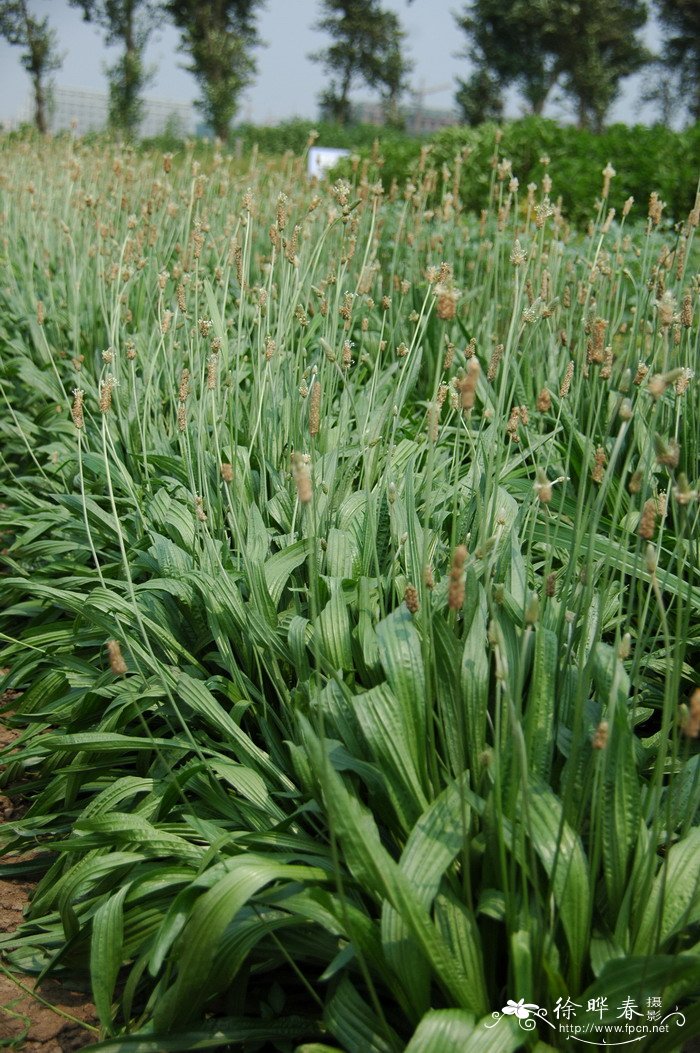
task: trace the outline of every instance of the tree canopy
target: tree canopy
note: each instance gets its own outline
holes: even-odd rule
[[[329,74],[329,84],[320,98],[325,115],[346,124],[350,117],[350,92],[354,84],[358,82],[379,90],[385,102],[389,116],[397,118],[399,97],[406,88],[407,75],[411,67],[404,50],[405,33],[396,14],[383,8],[377,0],[322,0],[322,16],[315,28],[329,34],[333,41],[329,46],[311,55],[312,60],[321,63]]]
[[[166,10],[182,34],[181,49],[191,58],[187,68],[197,80],[202,94],[197,104],[206,120],[217,136],[225,140],[228,135],[231,123],[239,108],[241,94],[252,80],[258,68],[252,50],[261,44],[257,28],[257,14],[264,0],[213,0],[207,4],[195,0],[167,0]]]
[[[573,104],[581,127],[600,128],[611,105],[618,95],[622,78],[636,71],[649,60],[649,53],[634,34],[646,23],[647,9],[643,0],[517,0],[474,0],[457,17],[457,24],[468,37],[467,55],[477,68],[470,81],[462,82],[456,99],[467,121],[479,123],[478,102],[480,84],[488,88],[483,98],[492,114],[498,110],[498,95],[511,86],[517,86],[533,114],[540,114],[556,85]]]
[[[34,100],[34,118],[37,129],[43,134],[48,131],[49,74],[62,66],[62,59],[58,50],[56,31],[49,26],[48,17],[39,18],[30,13],[25,0],[0,0],[0,35],[12,45],[22,47],[21,63],[31,77]]]
[[[661,82],[652,94],[658,99],[666,94],[667,117],[671,118],[681,112],[686,112],[692,121],[700,121],[700,3],[696,0],[657,0],[656,13],[662,27],[663,39],[659,65],[663,73]]]
[[[120,45],[123,50],[116,62],[108,69],[109,91],[109,118],[111,126],[130,137],[137,133],[143,110],[142,93],[153,76],[144,64],[144,54],[147,41],[156,24],[162,6],[155,0],[69,0],[71,5],[80,9],[85,20],[97,24],[104,30],[106,45]]]

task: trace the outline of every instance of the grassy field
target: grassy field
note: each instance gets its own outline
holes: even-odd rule
[[[572,230],[557,204],[557,169],[542,158],[538,183],[522,188],[496,145],[480,216],[462,209],[463,190],[481,176],[463,159],[437,173],[425,151],[414,185],[382,187],[380,159],[356,163],[351,182],[309,187],[303,156],[274,160],[145,153],[105,144],[0,142],[1,597],[2,689],[21,691],[5,720],[20,733],[3,755],[5,792],[27,802],[26,814],[0,828],[8,873],[38,881],[25,923],[1,943],[9,967],[37,974],[88,975],[104,1035],[99,1050],[128,1053],[224,1047],[319,1053],[487,1053],[572,1048],[562,1008],[570,999],[578,1025],[645,1021],[640,1050],[671,1053],[700,1028],[700,675],[700,455],[697,211],[669,222],[659,197],[624,203],[607,166],[586,229]],[[676,1006],[685,1018],[651,1033]]]

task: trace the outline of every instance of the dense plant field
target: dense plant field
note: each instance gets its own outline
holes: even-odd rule
[[[699,464],[698,209],[672,227],[656,193],[626,205],[610,169],[598,174],[598,202],[578,234],[553,203],[560,175],[552,163],[528,191],[502,153],[486,167],[481,216],[464,209],[474,174],[432,170],[429,154],[408,188],[382,186],[369,162],[356,164],[351,183],[306,186],[304,157],[250,167],[214,153],[200,160],[68,143],[36,145],[0,144],[0,313],[3,571],[0,622],[4,687],[22,691],[6,720],[21,733],[3,757],[5,791],[28,800],[26,815],[1,827],[9,872],[38,879],[26,922],[1,947],[12,967],[35,974],[88,972],[108,1051],[188,1050],[224,1046],[312,1053],[440,1053],[572,1048],[555,1014],[570,998],[580,1025],[619,1021],[623,1002],[684,1012],[685,1026],[645,1037],[635,1048],[665,1053],[700,1030],[700,913]],[[509,1000],[540,1008],[501,1014]]]

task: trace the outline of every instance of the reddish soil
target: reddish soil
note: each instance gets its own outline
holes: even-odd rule
[[[64,983],[51,979],[43,981],[35,996],[33,979],[13,970],[7,962],[0,957],[0,1048],[33,1053],[69,1053],[82,1048],[99,1037],[94,1008],[85,993],[75,991]],[[21,923],[33,886],[22,879],[0,879],[0,933],[14,932]],[[22,811],[22,803],[0,794],[0,823],[19,817]],[[0,748],[9,745],[17,735],[13,729],[0,725]],[[21,858],[16,853],[0,856],[1,864],[19,863]],[[0,697],[0,706],[10,701],[9,692]],[[81,1022],[93,1027],[84,1027]]]

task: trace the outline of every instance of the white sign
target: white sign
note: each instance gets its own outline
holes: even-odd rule
[[[327,171],[333,168],[340,159],[349,155],[349,150],[337,148],[319,147],[311,147],[309,150],[307,164],[307,173],[309,178],[322,178]]]

